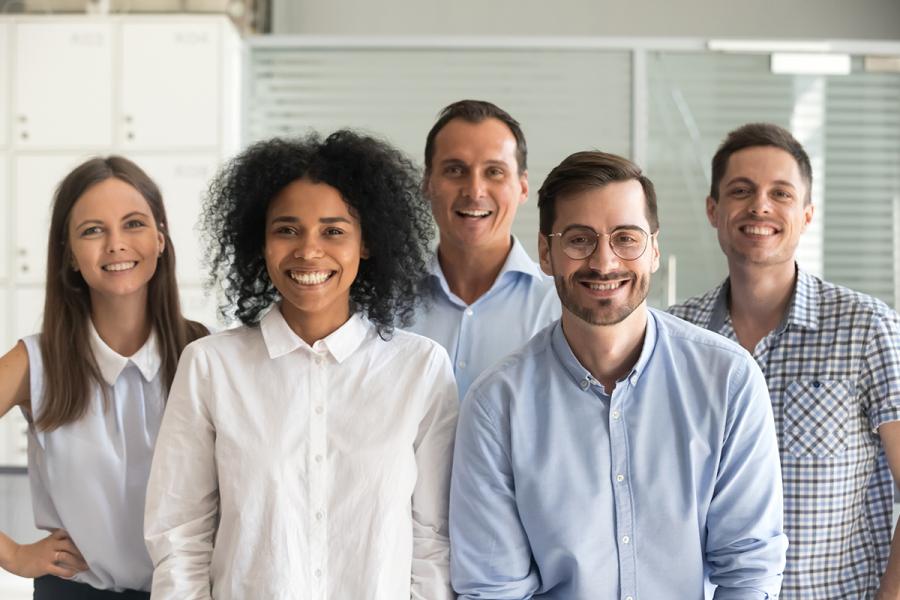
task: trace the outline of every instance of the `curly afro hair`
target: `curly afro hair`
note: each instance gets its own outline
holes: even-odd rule
[[[407,326],[412,319],[420,282],[426,275],[434,226],[427,203],[421,198],[419,171],[406,156],[383,141],[348,130],[339,130],[323,140],[315,134],[295,139],[274,139],[254,144],[223,167],[211,184],[204,206],[203,230],[207,246],[211,285],[220,283],[227,303],[220,309],[225,316],[235,315],[246,326],[258,323],[264,311],[281,297],[268,276],[264,255],[266,215],[270,202],[290,183],[302,178],[334,187],[358,216],[369,258],[361,260],[358,274],[350,289],[351,311],[365,314],[385,340],[391,335],[394,325]]]

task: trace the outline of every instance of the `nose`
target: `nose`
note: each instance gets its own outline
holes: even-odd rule
[[[485,179],[480,173],[474,172],[466,180],[464,188],[464,193],[468,198],[477,199],[483,197],[485,194]]]
[[[616,270],[621,264],[621,260],[613,251],[609,243],[609,238],[605,235],[601,234],[597,240],[597,246],[594,251],[587,259],[590,268],[601,273],[606,273]]]
[[[766,215],[771,212],[770,199],[764,190],[758,190],[752,197],[748,208],[751,214],[756,215]]]
[[[117,230],[113,229],[107,234],[106,252],[110,254],[125,250],[123,238]]]
[[[295,258],[307,260],[319,258],[324,254],[321,246],[319,242],[318,236],[312,235],[306,235],[299,239],[293,253],[293,257]]]

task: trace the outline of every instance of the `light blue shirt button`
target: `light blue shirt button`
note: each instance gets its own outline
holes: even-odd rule
[[[617,410],[613,410],[611,414],[613,419],[617,421],[620,417],[620,412]]]
[[[587,390],[590,385],[590,383],[589,381],[585,379],[580,382],[580,385],[582,389]]]

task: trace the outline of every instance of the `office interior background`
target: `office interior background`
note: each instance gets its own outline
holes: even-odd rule
[[[352,126],[395,142],[421,166],[425,136],[441,107],[462,97],[490,99],[519,119],[528,139],[531,194],[513,229],[532,255],[536,255],[536,191],[551,168],[573,151],[596,148],[628,156],[642,166],[658,188],[662,266],[652,283],[651,305],[662,307],[713,287],[725,276],[725,264],[704,212],[711,155],[727,131],[747,121],[772,121],[792,130],[813,159],[815,217],[797,255],[803,268],[838,283],[869,293],[896,307],[900,297],[900,8],[898,0],[808,0],[743,2],[634,0],[630,3],[592,0],[458,0],[452,3],[435,0],[0,0],[0,352],[40,327],[49,208],[55,184],[74,166],[91,155],[121,153],[135,160],[162,186],[179,260],[179,280],[187,315],[220,328],[229,324],[216,316],[216,292],[204,289],[203,251],[195,228],[205,187],[223,161],[256,140]],[[0,528],[21,542],[36,540],[27,488],[24,420],[17,413],[0,419]],[[13,590],[30,590],[30,582],[0,582],[0,597],[12,598]]]

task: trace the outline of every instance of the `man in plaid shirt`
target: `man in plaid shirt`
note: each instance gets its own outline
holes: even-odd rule
[[[782,599],[900,599],[900,541],[891,552],[893,475],[900,478],[900,321],[896,312],[877,299],[821,280],[799,269],[794,260],[795,249],[814,212],[810,194],[812,176],[809,157],[788,131],[771,124],[749,124],[729,133],[713,158],[710,196],[706,200],[707,215],[728,261],[729,276],[721,286],[669,309],[673,314],[738,342],[752,353],[767,378],[779,440],[784,485],[785,527],[789,545],[782,589]]]

